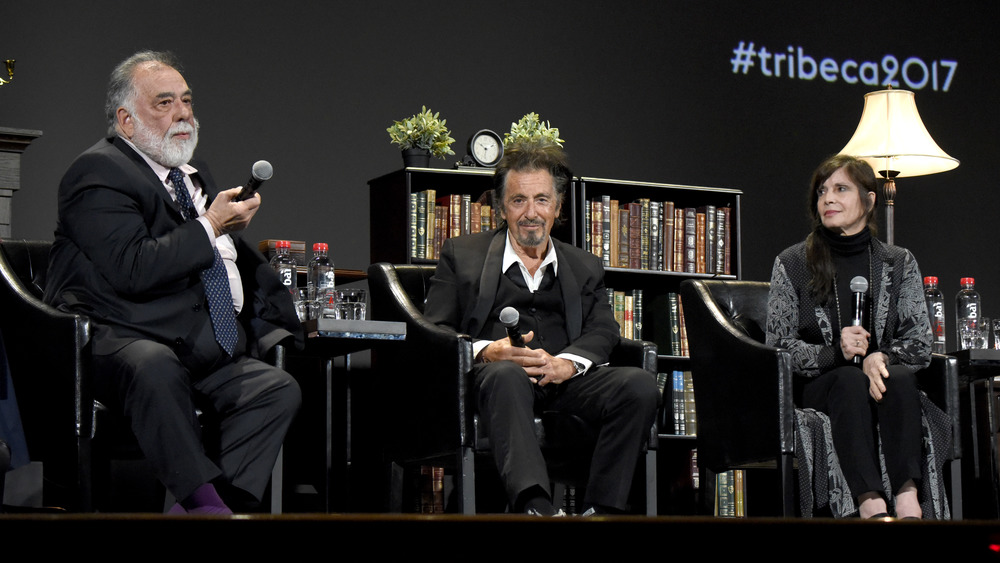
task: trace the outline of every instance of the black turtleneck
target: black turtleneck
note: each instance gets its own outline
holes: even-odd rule
[[[853,293],[850,288],[851,280],[858,275],[869,281],[868,306],[865,316],[866,324],[865,328],[870,332],[871,304],[871,254],[870,250],[871,232],[866,228],[854,235],[844,236],[822,227],[820,232],[829,245],[833,265],[836,273],[835,288],[840,305],[839,318],[835,327],[835,340],[839,340],[840,328],[851,324],[853,316],[852,311]],[[869,343],[869,352],[877,349],[874,333]],[[836,311],[835,305],[832,310]]]

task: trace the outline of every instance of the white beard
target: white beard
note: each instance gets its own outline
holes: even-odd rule
[[[169,168],[177,167],[189,162],[197,145],[199,124],[196,119],[193,127],[185,122],[175,122],[162,137],[158,137],[156,131],[148,127],[133,115],[134,131],[131,141],[144,153],[154,161]],[[190,133],[190,139],[177,139],[172,136],[178,133]]]

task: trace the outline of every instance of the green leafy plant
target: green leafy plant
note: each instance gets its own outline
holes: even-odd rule
[[[562,147],[563,141],[559,136],[559,129],[550,126],[548,121],[542,122],[537,113],[532,112],[527,114],[516,123],[512,123],[510,132],[504,134],[504,146],[506,147],[516,142],[527,141],[550,141]]]
[[[446,125],[446,120],[439,118],[439,113],[435,113],[423,106],[421,112],[410,117],[393,123],[387,130],[389,134],[391,143],[399,145],[402,150],[417,148],[429,150],[432,155],[442,159],[447,155],[455,154],[450,145],[455,141]]]

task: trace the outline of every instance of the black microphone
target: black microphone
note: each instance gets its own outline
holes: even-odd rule
[[[850,288],[853,293],[852,308],[852,326],[864,326],[864,317],[866,309],[866,303],[868,287],[868,281],[862,276],[855,276],[850,283]],[[862,356],[856,355],[853,359],[854,364],[862,364]]]
[[[270,179],[273,174],[273,167],[267,160],[259,160],[253,164],[250,179],[246,182],[234,201],[242,201],[253,196],[255,192],[259,189],[263,182]]]
[[[507,334],[512,346],[517,347],[524,347],[525,345],[523,338],[519,330],[519,313],[515,308],[507,306],[503,309],[499,316],[500,321],[506,328]]]

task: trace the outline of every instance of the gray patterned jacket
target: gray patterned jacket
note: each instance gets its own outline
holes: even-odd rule
[[[766,328],[766,341],[768,345],[787,349],[791,352],[793,373],[800,376],[814,377],[844,363],[839,349],[833,347],[834,337],[831,316],[836,314],[829,306],[819,306],[813,299],[807,286],[811,276],[805,262],[805,243],[801,242],[783,251],[776,259],[772,271]],[[886,245],[877,239],[872,239],[872,277],[879,280],[879,284],[871,284],[871,298],[874,305],[874,330],[879,348],[888,358],[888,363],[906,366],[915,371],[929,365],[932,335],[923,294],[922,278],[915,257],[904,248]]]

